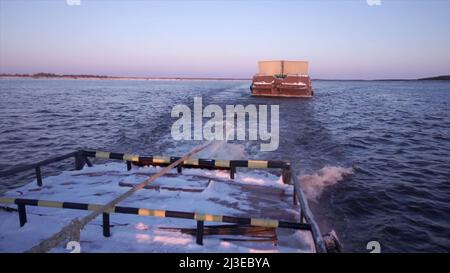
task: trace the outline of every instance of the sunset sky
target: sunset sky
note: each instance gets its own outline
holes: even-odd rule
[[[257,71],[257,60],[272,59],[305,60],[310,61],[310,75],[314,78],[359,79],[394,78],[412,78],[450,74],[450,1],[394,1],[382,0],[380,6],[369,6],[365,0],[345,1],[193,1],[133,1],[81,0],[81,6],[68,5],[65,0],[37,1],[0,0],[0,73],[31,73],[42,72],[78,74],[99,74],[123,76],[245,77],[249,77]]]

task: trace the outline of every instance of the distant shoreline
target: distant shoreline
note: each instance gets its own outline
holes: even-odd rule
[[[424,78],[410,79],[375,79],[371,80],[361,79],[313,79],[311,80],[322,81],[428,81],[432,80],[445,81],[450,81],[450,75],[442,75],[440,76],[428,77]]]
[[[251,80],[251,78],[235,78],[227,77],[223,78],[219,77],[131,77],[117,76],[95,75],[89,75],[85,74],[81,75],[61,75],[49,73],[39,73],[35,74],[0,74],[0,79],[16,78],[37,79],[51,79],[74,80],[207,80],[216,81],[221,80],[225,81],[242,80]],[[361,79],[311,79],[314,81],[427,81],[431,80],[446,81],[450,81],[450,75],[442,75],[440,76],[430,77],[414,79],[375,79],[371,80]]]
[[[61,79],[65,80],[69,79],[78,80],[252,80],[249,78],[231,78],[209,77],[131,77],[117,76],[95,75],[63,75],[44,73],[40,73],[36,74],[0,74],[0,78],[16,78],[39,79]]]

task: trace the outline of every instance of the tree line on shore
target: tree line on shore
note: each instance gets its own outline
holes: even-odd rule
[[[28,74],[22,74],[18,73],[12,74],[0,74],[1,77],[22,77],[41,78],[116,78],[114,77],[102,75],[79,74],[60,74],[50,73],[38,72],[40,73]]]

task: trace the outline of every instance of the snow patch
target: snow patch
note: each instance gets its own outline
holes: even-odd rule
[[[263,218],[274,206],[281,220],[298,219],[298,211],[290,211],[292,204],[281,199],[275,192],[292,192],[292,186],[282,184],[280,176],[257,170],[249,171],[239,170],[234,180],[230,180],[228,171],[192,169],[183,169],[183,174],[177,175],[175,170],[151,183],[152,189],[142,189],[119,205],[140,208],[171,210],[234,216],[248,216],[257,214]],[[274,245],[268,241],[264,243],[223,241],[215,236],[205,236],[204,246],[196,245],[194,236],[179,232],[175,228],[196,228],[195,221],[183,219],[149,217],[121,214],[111,214],[111,237],[106,238],[101,235],[102,218],[98,218],[87,225],[81,232],[81,252],[88,252],[263,252],[297,252],[310,251],[310,247],[304,247],[303,238],[296,238]],[[128,190],[123,184],[136,184],[143,181],[150,175],[160,171],[161,167],[134,167],[129,172],[123,163],[96,164],[92,167],[86,167],[79,171],[65,171],[55,176],[45,177],[43,187],[36,187],[36,180],[20,188],[8,192],[3,196],[96,204],[104,204]],[[87,211],[27,206],[28,221],[24,227],[19,227],[17,213],[0,210],[0,252],[21,252],[27,250],[42,240],[51,236],[75,218],[87,215]],[[52,252],[69,252],[62,245],[53,249]]]

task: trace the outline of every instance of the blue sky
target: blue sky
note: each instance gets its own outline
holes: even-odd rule
[[[382,0],[380,6],[369,6],[365,0],[338,1],[160,1],[81,0],[81,6],[68,6],[65,0],[35,1],[0,0],[0,73],[34,73],[38,72],[99,74],[133,76],[249,77],[257,71],[257,60],[276,59],[309,60],[310,64],[310,75],[315,78],[362,79],[387,78],[413,78],[433,75],[450,74],[450,1],[396,1]]]

